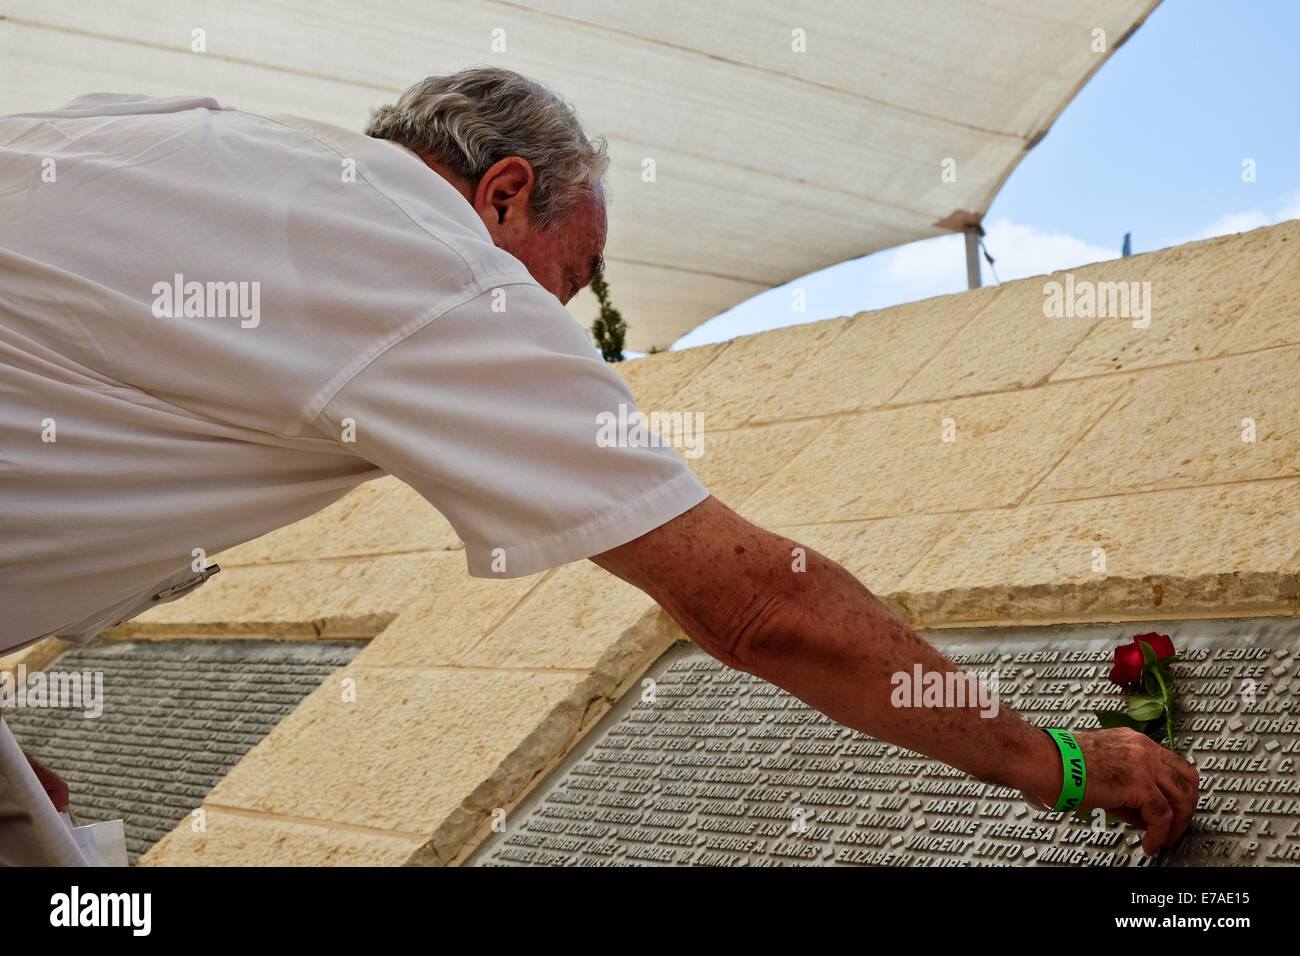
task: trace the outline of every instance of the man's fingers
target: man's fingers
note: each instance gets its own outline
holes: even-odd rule
[[[1199,773],[1194,766],[1181,756],[1166,750],[1164,753],[1167,761],[1176,771],[1183,780],[1188,784],[1194,803],[1199,793]]]
[[[69,810],[70,800],[70,793],[68,785],[58,774],[41,764],[33,757],[24,751],[26,757],[35,774],[57,811],[62,812]]]
[[[1149,793],[1141,806],[1142,817],[1147,826],[1147,831],[1142,841],[1143,848],[1147,855],[1154,855],[1167,839],[1174,819],[1173,811],[1168,800],[1159,787],[1153,784]]]
[[[1196,808],[1195,787],[1173,767],[1165,767],[1159,773],[1160,787],[1173,811],[1173,822],[1163,845],[1170,848],[1185,831]]]
[[[1162,747],[1150,738],[1133,730],[1104,729],[1092,732],[1085,739],[1090,747],[1088,754],[1095,772],[1089,775],[1089,796],[1116,817],[1137,828],[1146,830],[1142,840],[1143,850],[1152,856],[1163,846],[1170,847],[1185,833],[1196,810],[1199,793],[1199,773],[1185,758]]]

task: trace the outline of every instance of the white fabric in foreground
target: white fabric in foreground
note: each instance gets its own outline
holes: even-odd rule
[[[0,716],[0,865],[43,866],[88,866],[72,832],[54,806],[4,720]]]

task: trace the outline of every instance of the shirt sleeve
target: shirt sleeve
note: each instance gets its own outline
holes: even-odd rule
[[[322,408],[316,427],[342,438],[355,453],[411,485],[444,514],[465,544],[469,574],[478,577],[519,577],[597,554],[632,540],[703,502],[709,492],[668,444],[672,436],[618,424],[638,421],[634,399],[621,378],[608,367],[581,328],[555,298],[535,283],[521,281],[497,286],[426,322],[347,381]]]

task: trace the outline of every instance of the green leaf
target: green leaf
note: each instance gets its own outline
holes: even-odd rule
[[[1144,670],[1144,686],[1147,692],[1153,697],[1159,698],[1163,696],[1159,680],[1155,672],[1155,668],[1148,668]]]
[[[1127,714],[1121,711],[1111,710],[1098,710],[1095,714],[1102,728],[1126,727],[1138,730],[1142,729],[1141,725]]]
[[[1146,666],[1157,664],[1158,658],[1154,649],[1150,645],[1143,641],[1139,641],[1138,643],[1142,653]]]
[[[1149,721],[1164,713],[1164,704],[1161,699],[1140,695],[1134,695],[1129,701],[1126,713],[1136,721]]]

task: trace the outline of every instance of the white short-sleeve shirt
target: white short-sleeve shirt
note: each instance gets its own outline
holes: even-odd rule
[[[656,528],[702,501],[708,492],[670,447],[598,441],[599,422],[634,400],[573,318],[511,255],[497,248],[472,208],[454,188],[401,146],[324,124],[228,109],[209,99],[166,99],[96,94],[56,111],[0,117],[0,654],[50,634],[81,641],[148,608],[159,594],[191,580],[202,558],[313,513],[367,480],[391,473],[413,486],[446,516],[464,542],[471,575],[516,577],[602,552]]]

